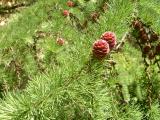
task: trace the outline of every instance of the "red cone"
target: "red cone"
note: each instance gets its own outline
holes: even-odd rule
[[[102,59],[110,52],[109,45],[105,40],[100,40],[102,39],[95,41],[95,43],[93,45],[93,50],[92,51],[94,56],[99,59]]]
[[[106,32],[102,34],[101,39],[106,40],[104,41],[108,42],[110,49],[113,49],[117,43],[116,38],[116,37],[115,33],[108,31],[110,32]]]
[[[63,12],[63,16],[67,17],[68,15],[69,17],[70,12],[68,10],[64,10]]]
[[[75,3],[74,5],[74,2],[69,0],[68,2],[67,0],[67,6],[70,7],[74,7]]]

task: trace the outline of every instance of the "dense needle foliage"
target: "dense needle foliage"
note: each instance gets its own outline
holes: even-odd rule
[[[10,14],[8,22],[4,26],[0,26],[0,110],[0,120],[159,120],[160,116],[160,87],[159,62],[159,55],[155,64],[150,61],[149,67],[145,64],[143,54],[136,41],[136,37],[132,34],[133,30],[132,23],[134,17],[139,18],[146,24],[152,28],[156,33],[160,33],[160,0],[73,0],[76,6],[70,7],[67,6],[67,0],[44,0],[26,1],[24,0],[27,6]],[[119,49],[114,49],[103,61],[92,57],[92,44],[106,31],[111,31],[116,33],[118,45],[125,44]],[[4,13],[4,9],[6,12],[6,6],[0,5],[0,13]],[[65,42],[59,45],[56,40],[61,37]],[[68,10],[71,14],[65,17],[62,10]],[[22,1],[18,0],[17,3]]]

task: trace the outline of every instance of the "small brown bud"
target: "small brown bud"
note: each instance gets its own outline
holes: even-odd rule
[[[151,46],[150,45],[146,45],[145,47],[144,45],[143,52],[145,54],[146,54],[151,50]]]
[[[159,43],[156,47],[156,54],[160,54],[160,45]]]
[[[146,43],[148,40],[149,39],[147,34],[143,34],[141,37],[140,35],[141,43]]]
[[[145,28],[141,28],[139,32],[139,36],[144,36],[142,35],[146,34],[146,32]]]
[[[140,30],[141,27],[142,29],[142,23],[138,20],[136,20],[132,22],[132,24],[134,28],[134,29],[139,30]]]
[[[100,14],[97,12],[93,12],[92,14],[91,12],[90,18],[91,16],[91,20],[94,22],[97,22],[98,18],[99,20]]]
[[[157,41],[159,38],[157,34],[156,33],[152,33],[150,39],[152,41]]]

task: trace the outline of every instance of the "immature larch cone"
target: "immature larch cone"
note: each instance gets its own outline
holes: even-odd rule
[[[67,6],[70,7],[74,7],[74,5],[75,5],[73,1],[69,0],[68,2],[67,0]]]
[[[100,40],[95,41],[93,45],[93,50],[92,51],[94,56],[99,59],[103,59],[110,51],[109,44],[104,40],[100,39]]]
[[[64,10],[63,12],[63,16],[67,17],[68,15],[69,17],[70,12],[68,10]]]
[[[109,45],[110,49],[113,49],[117,43],[116,38],[116,37],[115,33],[108,31],[110,32],[106,32],[102,34],[101,39],[106,41]]]

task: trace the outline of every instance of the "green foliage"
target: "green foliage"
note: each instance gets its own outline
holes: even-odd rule
[[[75,0],[77,6],[72,8],[66,6],[66,0],[41,0],[24,9],[19,13],[15,13],[17,18],[0,28],[0,90],[1,94],[0,107],[0,120],[106,120],[104,119],[111,120],[158,120],[159,118],[159,73],[157,73],[158,69],[155,64],[151,67],[155,70],[152,74],[153,96],[151,108],[149,109],[146,101],[147,97],[147,86],[148,82],[146,76],[145,69],[139,48],[130,41],[127,41],[120,52],[112,52],[105,60],[101,61],[93,59],[91,54],[93,42],[100,38],[101,34],[106,31],[112,31],[116,33],[118,42],[120,42],[125,33],[131,30],[128,23],[131,22],[132,16],[135,8],[135,4],[133,1],[125,0],[87,0]],[[160,12],[158,8],[160,3],[154,0],[142,0],[137,3],[138,7],[139,15],[144,21],[153,23],[153,28],[158,32],[160,32],[159,16]],[[72,22],[69,16],[65,18],[62,14],[64,9],[66,9],[73,13],[79,20],[81,25],[91,13],[98,10],[100,13],[100,19],[94,24],[90,21],[88,21],[88,26],[84,29],[78,29],[76,25],[76,21]],[[101,12],[100,7],[103,2],[107,2],[108,8],[105,12]],[[56,43],[57,38],[62,38],[65,40],[65,44],[61,46]],[[114,67],[109,64],[108,60],[113,60],[117,63]]]

